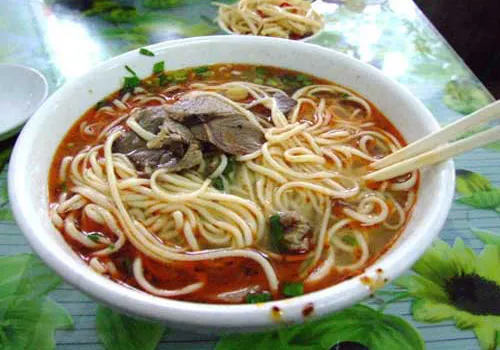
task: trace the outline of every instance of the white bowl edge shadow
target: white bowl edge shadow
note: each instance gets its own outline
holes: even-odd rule
[[[150,76],[154,62],[165,60],[167,70],[219,63],[243,63],[275,66],[296,70],[324,78],[352,89],[374,103],[393,123],[409,142],[439,128],[439,124],[419,100],[412,96],[410,92],[385,76],[376,69],[347,56],[318,46],[281,39],[245,36],[213,36],[172,41],[148,46],[157,56],[149,57],[139,55],[137,50],[121,55],[99,65],[79,79],[67,84],[49,98],[27,123],[20,136],[14,150],[9,168],[9,193],[15,218],[31,246],[45,262],[68,282],[97,300],[128,314],[162,321],[174,327],[198,331],[233,332],[265,330],[278,325],[271,317],[271,308],[276,306],[281,310],[284,323],[297,323],[303,321],[302,311],[307,304],[313,303],[314,316],[320,316],[349,306],[368,296],[371,292],[358,276],[334,286],[296,298],[254,305],[221,305],[194,303],[164,299],[124,287],[95,273],[77,257],[50,222],[48,215],[48,171],[55,149],[70,126],[91,106],[120,87],[125,72],[124,65],[128,64],[142,77]],[[454,188],[454,168],[451,160],[423,170],[417,202],[413,215],[404,232],[391,249],[362,274],[376,279],[376,269],[382,269],[384,277],[392,280],[410,268],[432,242],[443,226],[453,198]],[[34,142],[43,139],[45,143]]]

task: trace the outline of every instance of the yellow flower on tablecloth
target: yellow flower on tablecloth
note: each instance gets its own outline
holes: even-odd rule
[[[454,321],[457,327],[461,329],[468,329],[472,328],[483,350],[493,350],[500,346],[500,247],[489,243],[478,256],[458,237],[452,247],[440,240],[436,241],[433,245],[413,267],[413,273],[402,277],[395,281],[395,284],[406,289],[415,299],[412,305],[412,313],[415,320],[423,322],[435,323],[450,319]]]

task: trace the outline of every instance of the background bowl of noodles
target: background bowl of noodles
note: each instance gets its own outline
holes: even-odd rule
[[[14,150],[9,168],[9,193],[15,217],[31,246],[44,261],[68,282],[97,300],[129,314],[159,320],[174,326],[199,331],[257,331],[285,323],[300,323],[307,317],[317,317],[350,306],[371,294],[374,289],[397,277],[412,265],[437,236],[444,223],[452,201],[454,184],[454,164],[450,161],[422,170],[420,176],[420,184],[413,212],[404,230],[390,249],[359,275],[327,288],[295,298],[250,305],[223,305],[187,302],[156,297],[135,289],[127,288],[94,272],[84,263],[64,240],[49,218],[48,194],[48,175],[54,154],[64,136],[76,120],[90,107],[122,86],[125,65],[131,66],[142,77],[150,76],[153,61],[136,50],[114,58],[96,67],[83,76],[67,84],[49,98],[30,120],[20,135]],[[214,36],[161,43],[148,48],[155,53],[155,60],[165,59],[167,70],[221,63],[242,63],[280,67],[298,71],[330,80],[355,92],[372,102],[394,125],[409,143],[439,128],[438,123],[424,106],[406,90],[372,67],[339,53],[309,44],[271,38],[231,36]]]
[[[314,10],[314,5],[307,1],[300,0],[288,1],[275,0],[269,1],[242,0],[233,4],[227,4],[214,2],[219,8],[217,19],[217,23],[222,30],[228,34],[235,35],[252,35],[285,38],[298,41],[310,41],[320,35],[323,30],[324,22],[322,15]]]

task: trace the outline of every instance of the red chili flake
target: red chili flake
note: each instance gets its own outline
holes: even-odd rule
[[[264,18],[268,17],[265,13],[260,10],[257,10],[258,15],[262,18]]]
[[[280,7],[284,8],[285,7],[291,7],[291,5],[289,3],[285,2],[281,4]]]

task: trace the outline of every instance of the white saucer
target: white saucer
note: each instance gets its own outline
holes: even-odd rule
[[[46,98],[48,94],[48,85],[44,76],[34,69],[16,64],[0,64],[0,141],[7,139],[17,133]]]

